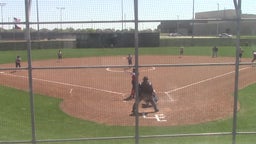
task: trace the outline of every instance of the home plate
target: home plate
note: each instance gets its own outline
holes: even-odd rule
[[[167,117],[163,114],[155,114],[152,116],[147,116],[144,112],[143,114],[143,118],[146,119],[154,119],[158,121],[159,122],[165,122],[168,120],[164,119]]]

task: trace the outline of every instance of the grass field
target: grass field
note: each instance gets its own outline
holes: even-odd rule
[[[66,58],[77,57],[98,56],[123,55],[134,54],[134,49],[132,48],[117,48],[109,49],[111,48],[106,48],[104,49],[62,49],[63,54],[65,59]],[[155,48],[139,48],[139,54],[150,54],[155,55],[153,54],[164,55],[178,55],[179,53],[179,47],[159,47]],[[16,50],[12,51],[1,51],[0,56],[0,64],[7,63],[13,63],[17,55],[21,56],[23,61],[27,61],[27,51],[19,51]],[[56,49],[42,49],[38,50],[32,50],[32,60],[52,59],[57,58],[57,54],[58,50]],[[212,51],[212,47],[185,47],[184,51],[184,55],[198,55],[211,56]],[[219,47],[219,56],[232,57],[236,56],[235,55],[235,47],[225,46],[221,47]],[[252,47],[248,46],[249,47],[241,47],[244,51],[243,57],[252,57],[252,52],[256,47]]]
[[[61,111],[59,107],[60,101],[62,100],[36,94],[35,96],[36,128],[36,135],[38,140],[55,139],[89,138],[104,137],[131,136],[127,138],[112,140],[100,140],[78,141],[73,143],[77,144],[127,144],[134,143],[133,135],[134,137],[135,127],[113,126],[107,126],[70,117]],[[31,138],[30,109],[29,97],[27,92],[14,89],[3,86],[0,86],[0,103],[1,107],[0,116],[0,143],[3,141],[30,140]],[[217,121],[197,125],[164,127],[140,127],[139,132],[141,136],[156,135],[189,134],[192,133],[204,133],[227,132],[232,132],[232,119],[224,119]],[[255,95],[256,83],[238,92],[239,94],[239,101],[241,105],[241,109],[238,114],[238,132],[256,132],[256,106],[255,108],[256,99]],[[152,144],[221,144],[231,144],[232,140],[232,136],[228,135],[221,135],[223,136],[181,137],[165,137],[141,138],[141,143]],[[119,49],[63,49],[64,58],[93,56],[112,55],[126,55],[129,53],[133,54],[134,52],[132,48],[125,49],[121,48]],[[179,53],[179,48],[171,48],[165,47],[163,48],[140,48],[139,53],[143,55],[145,54],[176,55]],[[0,54],[0,63],[12,63],[17,55],[21,56],[23,61],[26,61],[26,51],[2,51]],[[51,59],[55,59],[57,51],[56,49],[52,49],[48,50],[32,50],[32,60]],[[186,47],[184,55],[198,55],[211,56],[211,47]],[[255,143],[256,139],[255,135],[237,135],[237,144],[250,144]],[[219,47],[219,56],[228,57],[234,57],[235,53],[235,47]],[[243,57],[251,57],[252,47],[246,47]],[[68,141],[64,143],[71,143],[73,142]]]

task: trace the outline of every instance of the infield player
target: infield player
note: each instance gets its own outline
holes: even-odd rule
[[[154,103],[156,103],[156,105],[159,99],[159,97],[157,95],[155,90],[153,90],[152,95]],[[142,104],[142,107],[145,108],[151,107],[153,105],[150,105],[150,101],[146,100],[145,99],[145,104]]]
[[[128,65],[131,66],[132,64],[132,55],[130,54],[129,53],[127,57],[128,63]]]
[[[154,90],[152,85],[147,76],[143,77],[143,82],[139,84],[139,97],[138,104],[143,100],[149,102],[154,108],[155,112],[157,112],[160,110],[157,107],[157,105],[154,99],[153,92],[154,94]],[[136,100],[133,105],[132,114],[133,115],[135,114],[136,106]]]
[[[20,68],[21,66],[21,57],[19,56],[17,56],[15,62],[15,66],[16,68]]]
[[[128,101],[134,99],[135,95],[136,80],[135,73],[135,69],[133,69],[133,71],[131,73],[131,81],[132,87],[131,91],[130,96],[129,96],[123,100]]]

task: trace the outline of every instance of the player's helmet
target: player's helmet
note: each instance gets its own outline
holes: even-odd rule
[[[143,78],[143,81],[147,81],[148,79],[147,75],[146,77],[145,75]]]

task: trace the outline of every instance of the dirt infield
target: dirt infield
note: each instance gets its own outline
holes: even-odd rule
[[[142,108],[140,104],[139,111],[141,115],[139,121],[141,126],[163,126],[186,125],[202,123],[227,118],[232,116],[233,108],[234,74],[235,66],[195,66],[191,67],[143,67],[139,69],[139,81],[144,76],[148,76],[154,87],[160,99],[158,105],[160,112],[154,113],[154,108]],[[71,116],[91,121],[108,125],[117,125],[130,126],[135,125],[135,117],[128,115],[131,113],[133,101],[123,101],[123,99],[129,95],[131,88],[131,78],[130,73],[131,69],[113,68],[91,68],[83,69],[80,68],[76,69],[54,69],[33,70],[33,84],[34,92],[63,99],[60,108],[66,113]],[[33,67],[75,66],[114,65],[122,65],[127,64],[125,57],[101,57],[64,59],[59,62],[55,60],[36,61],[32,63]],[[168,64],[211,63],[234,62],[235,58],[221,58],[201,57],[185,56],[181,58],[177,56],[141,56],[139,60],[139,64]],[[16,71],[0,71],[0,84],[9,86],[24,90],[28,90],[28,86],[27,82],[28,78],[26,69]],[[239,89],[256,82],[255,74],[256,68],[249,66],[240,66],[239,85]],[[12,67],[14,64],[5,64],[0,67]],[[242,61],[250,61],[248,58]],[[22,66],[27,66],[24,62]]]

